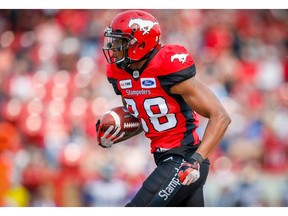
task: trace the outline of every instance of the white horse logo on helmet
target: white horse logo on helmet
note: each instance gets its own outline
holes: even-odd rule
[[[144,20],[140,18],[134,18],[136,19],[131,19],[129,22],[128,26],[131,27],[136,24],[137,25],[140,27],[140,31],[144,32],[143,33],[143,35],[148,34],[154,25],[159,24],[158,22],[154,22],[149,20]]]
[[[180,63],[181,61],[182,65],[185,61],[186,63],[186,59],[188,55],[189,54],[173,54],[175,55],[171,56],[171,62],[175,61],[174,60],[174,59],[178,59]]]

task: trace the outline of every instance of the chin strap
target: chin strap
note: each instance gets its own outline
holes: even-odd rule
[[[129,67],[132,62],[131,61],[128,57],[124,57],[126,58],[122,61],[118,63],[116,63],[116,66],[120,69],[125,69]]]

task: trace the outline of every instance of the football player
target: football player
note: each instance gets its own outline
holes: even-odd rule
[[[142,125],[145,134],[151,141],[151,151],[157,166],[145,181],[135,196],[126,206],[130,207],[157,206],[204,206],[203,188],[209,171],[209,161],[208,157],[218,145],[231,121],[229,116],[215,95],[202,83],[196,78],[196,68],[192,57],[183,46],[171,44],[162,45],[160,24],[155,17],[145,11],[137,10],[127,10],[117,15],[106,29],[104,34],[105,42],[103,49],[104,54],[108,62],[107,69],[107,78],[112,85],[116,94],[121,96],[125,106],[131,114],[137,118]],[[117,139],[117,133],[121,133],[119,129],[112,133],[106,133],[100,138],[102,147],[110,147],[114,144],[110,137]],[[196,113],[209,119],[201,141],[197,133],[198,121]],[[101,123],[99,120],[96,125],[96,130]]]

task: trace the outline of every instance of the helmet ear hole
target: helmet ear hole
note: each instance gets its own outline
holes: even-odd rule
[[[137,25],[135,25],[132,27],[132,31],[133,33],[137,31]]]

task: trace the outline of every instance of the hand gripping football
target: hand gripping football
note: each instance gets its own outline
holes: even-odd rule
[[[138,119],[131,115],[128,111],[124,106],[119,106],[121,107],[116,107],[104,113],[104,114],[100,122],[99,129],[97,135],[97,139],[99,144],[100,142],[100,138],[110,126],[114,126],[114,129],[110,132],[111,136],[115,131],[117,126],[120,126],[120,130],[118,134],[119,135],[121,135],[125,131],[125,135],[113,143],[118,143],[128,139],[138,134],[143,130],[140,123],[139,123]]]

